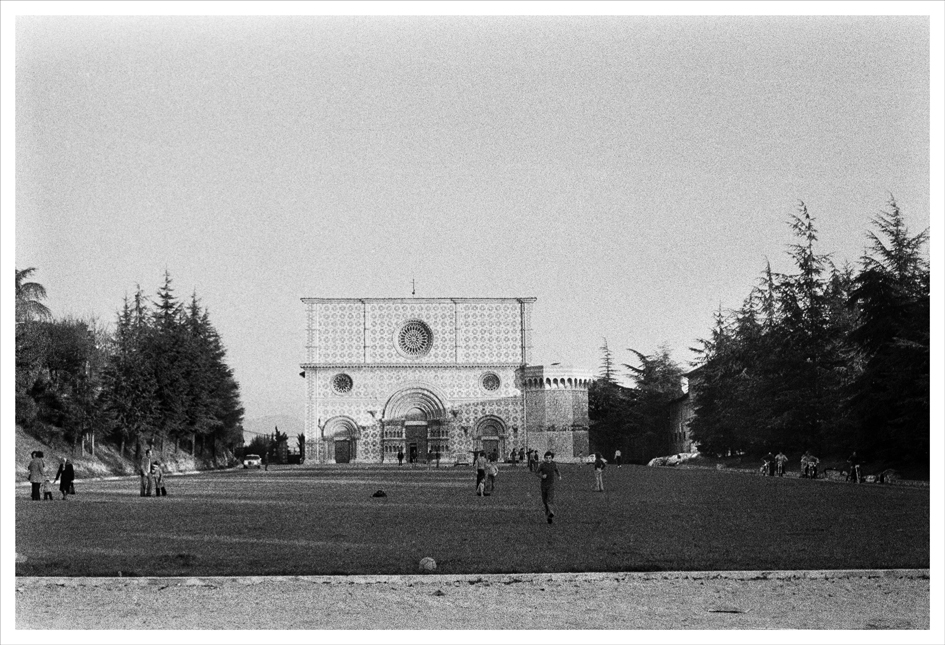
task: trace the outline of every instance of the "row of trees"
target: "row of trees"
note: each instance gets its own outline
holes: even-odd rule
[[[820,454],[840,455],[856,449],[879,461],[929,461],[930,269],[925,253],[928,230],[911,236],[897,204],[891,199],[888,209],[872,220],[875,230],[868,232],[868,246],[857,267],[835,264],[830,256],[816,252],[816,224],[803,202],[789,223],[797,241],[788,248],[795,270],[782,274],[773,272],[769,264],[738,310],[717,313],[710,337],[699,341],[697,367],[689,379],[695,415],[691,423],[692,436],[703,452],[720,454],[813,450]],[[679,396],[682,373],[665,348],[650,356],[632,350],[641,365],[627,365],[636,388],[621,388],[616,384],[612,358],[605,342],[601,377],[590,390],[591,416],[601,447],[644,441],[660,447],[660,437],[668,437],[668,403]]]
[[[290,456],[289,439],[288,435],[279,431],[278,426],[271,435],[257,435],[243,448],[242,455],[253,454],[268,457],[269,463],[290,463],[294,458]],[[305,434],[300,434],[296,436],[297,444],[296,449],[299,463],[305,463]]]
[[[75,445],[97,435],[121,447],[160,444],[169,440],[214,459],[221,450],[231,450],[242,444],[242,409],[238,385],[225,361],[225,350],[219,336],[195,294],[186,305],[175,298],[168,273],[153,302],[138,288],[132,299],[125,299],[112,333],[95,321],[54,320],[41,301],[46,293],[39,283],[27,282],[35,269],[17,270],[16,388],[17,423],[52,433]]]

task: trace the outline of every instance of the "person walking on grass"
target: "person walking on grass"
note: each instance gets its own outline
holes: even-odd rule
[[[862,461],[855,450],[848,459],[847,461],[849,465],[846,481],[852,480],[855,483],[860,483],[861,479],[860,474],[860,468]]]
[[[775,476],[775,458],[773,454],[769,451],[764,458],[764,471],[765,476]]]
[[[552,525],[555,514],[555,483],[562,478],[559,469],[553,459],[555,454],[551,451],[545,452],[543,462],[539,464],[536,470],[537,474],[541,481],[540,486],[541,496],[545,511],[547,522]]]
[[[152,477],[154,481],[154,491],[156,497],[166,496],[166,491],[164,485],[164,480],[163,469],[159,461],[155,461],[152,465]]]
[[[41,488],[47,477],[45,469],[45,464],[42,451],[33,451],[31,454],[31,460],[27,466],[28,474],[28,480],[31,485],[31,499],[37,501],[42,501],[41,494]]]
[[[146,449],[143,454],[139,463],[140,487],[140,496],[152,496],[153,480],[151,474],[152,454],[150,449]]]
[[[594,466],[595,480],[595,485],[594,492],[604,492],[603,473],[606,466],[606,460],[603,458],[601,453],[596,453],[595,456]]]
[[[497,462],[492,461],[487,465],[486,476],[486,490],[485,495],[488,496],[494,492],[495,488],[495,483],[498,472]]]
[[[788,460],[787,456],[782,451],[778,451],[780,452],[775,456],[775,460],[777,465],[777,473],[779,477],[783,477],[785,470],[785,464]]]
[[[476,492],[477,496],[484,496],[484,491],[486,474],[487,462],[484,451],[477,451],[475,460],[476,476]]]
[[[63,500],[67,500],[67,495],[73,492],[72,488],[75,476],[74,467],[70,459],[62,456],[60,465],[55,477],[54,482],[58,480],[60,483],[59,488]]]

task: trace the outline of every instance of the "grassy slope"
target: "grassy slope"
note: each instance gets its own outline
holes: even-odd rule
[[[15,448],[16,470],[16,482],[23,482],[27,480],[26,467],[30,460],[30,452],[37,450],[43,451],[50,479],[54,478],[61,457],[66,456],[72,459],[77,479],[84,479],[113,476],[133,475],[136,471],[133,461],[133,446],[126,446],[126,456],[122,456],[116,447],[105,444],[96,445],[94,456],[87,453],[83,455],[78,447],[74,452],[72,446],[55,440],[44,440],[29,434],[19,426],[16,426]],[[191,471],[206,468],[205,464],[200,464],[189,454],[183,451],[175,453],[173,445],[169,443],[161,460],[171,472]]]

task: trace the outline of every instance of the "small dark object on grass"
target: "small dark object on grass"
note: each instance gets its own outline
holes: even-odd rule
[[[432,595],[437,596],[443,596],[447,595],[441,590],[437,590],[437,591],[432,594]]]
[[[186,553],[178,553],[173,558],[175,562],[182,566],[189,567],[194,565],[197,559],[194,554]]]
[[[387,495],[384,491],[379,489],[371,496],[377,498],[387,497]]]

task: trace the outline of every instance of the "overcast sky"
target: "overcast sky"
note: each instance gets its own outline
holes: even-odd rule
[[[137,285],[153,296],[168,270],[179,298],[196,292],[224,340],[249,418],[273,414],[303,415],[304,297],[408,297],[415,278],[417,297],[536,297],[533,340],[535,362],[563,362],[597,371],[604,337],[620,363],[630,362],[629,347],[648,353],[663,344],[687,367],[698,339],[708,335],[715,310],[739,307],[769,259],[775,271],[788,271],[789,217],[802,199],[818,222],[821,251],[854,263],[863,252],[870,221],[894,194],[914,234],[930,225],[929,22],[927,17],[39,17],[19,16],[16,23],[16,268],[35,267],[54,315],[94,316],[108,323]]]

